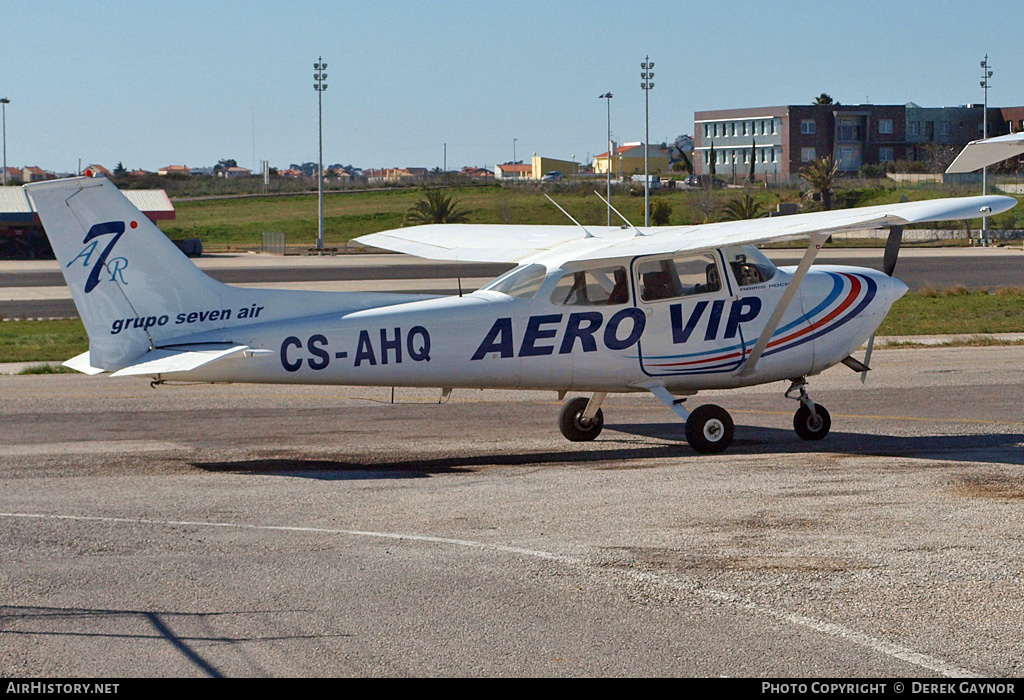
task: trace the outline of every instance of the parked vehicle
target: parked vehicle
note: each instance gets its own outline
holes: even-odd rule
[[[685,183],[690,186],[697,187],[726,187],[726,182],[716,177],[713,178],[709,175],[692,175],[686,178]]]
[[[541,181],[544,182],[555,182],[563,180],[563,174],[559,171],[550,171],[542,176]]]

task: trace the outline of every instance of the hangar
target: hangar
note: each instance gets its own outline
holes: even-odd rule
[[[22,187],[0,187],[0,258],[53,258],[52,252],[32,203]],[[128,200],[153,221],[171,220],[175,219],[175,210],[165,191],[161,189],[155,190],[121,190]]]

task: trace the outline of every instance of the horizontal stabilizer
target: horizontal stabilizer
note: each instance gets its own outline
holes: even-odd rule
[[[62,363],[66,367],[91,376],[107,371],[100,368],[93,367],[90,362],[90,352],[86,351]]]
[[[221,344],[219,348],[211,348],[207,345],[187,345],[153,349],[142,356],[139,361],[115,372],[111,376],[147,376],[159,374],[189,371],[218,360],[240,354],[249,349],[248,346],[238,345],[222,347],[229,344]]]

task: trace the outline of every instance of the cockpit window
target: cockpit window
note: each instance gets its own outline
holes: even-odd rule
[[[718,265],[712,253],[683,258],[644,261],[637,266],[641,299],[646,302],[720,291],[722,286],[721,277]]]
[[[773,278],[777,269],[771,261],[753,245],[728,248],[723,251],[739,286],[744,287],[760,284]]]
[[[551,296],[551,303],[558,305],[589,306],[616,305],[625,304],[628,300],[628,286],[626,269],[621,266],[616,266],[568,273],[560,279]]]
[[[544,265],[537,264],[532,264],[515,268],[486,285],[481,289],[502,293],[518,299],[532,299],[543,284],[547,271]]]

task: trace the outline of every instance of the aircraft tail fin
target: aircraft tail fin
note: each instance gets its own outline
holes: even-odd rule
[[[99,369],[119,369],[157,345],[156,340],[182,333],[170,327],[177,313],[219,308],[227,287],[201,271],[107,179],[81,177],[25,185],[45,230],[90,338],[89,366]],[[129,327],[143,332],[123,333]]]

